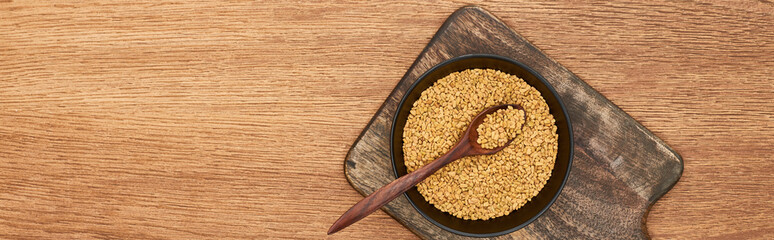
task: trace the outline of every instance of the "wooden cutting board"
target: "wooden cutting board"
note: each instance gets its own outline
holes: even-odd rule
[[[578,238],[609,239],[639,239],[648,237],[645,223],[649,207],[675,184],[682,174],[683,164],[681,157],[661,140],[603,96],[561,65],[553,60],[488,12],[478,7],[464,7],[453,13],[444,23],[354,143],[345,160],[345,175],[352,186],[361,194],[366,195],[395,179],[389,154],[389,134],[394,114],[403,95],[422,73],[440,62],[461,55],[476,53],[487,53],[506,56],[526,64],[540,73],[553,85],[566,105],[572,122],[575,146],[574,160],[568,181],[560,196],[547,212],[527,227],[499,239],[555,239]],[[422,217],[409,203],[405,197],[400,197],[381,208],[420,237],[427,239],[455,239],[466,238],[443,230]]]

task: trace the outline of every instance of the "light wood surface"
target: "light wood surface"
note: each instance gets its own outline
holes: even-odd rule
[[[480,4],[643,124],[683,156],[685,171],[676,186],[654,205],[646,220],[649,233],[653,238],[774,238],[774,161],[774,4],[768,1],[541,2],[348,2],[332,3],[231,1],[218,3],[193,1],[105,2],[26,1],[0,0],[0,238],[323,238],[328,227],[347,208],[362,198],[345,180],[341,163],[353,141],[446,17],[456,9],[470,3]],[[411,232],[380,211],[330,238],[417,238]]]

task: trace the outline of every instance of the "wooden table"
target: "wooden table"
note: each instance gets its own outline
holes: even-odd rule
[[[342,161],[350,145],[447,15],[469,2],[358,2],[324,3],[234,1],[219,3],[191,1],[148,1],[85,2],[0,0],[0,238],[314,238],[323,238],[330,224],[361,197],[345,182]],[[774,158],[774,3],[768,1],[699,0],[675,2],[494,2],[478,3],[590,84],[672,146],[686,160],[683,177],[671,192],[654,205],[647,219],[647,230],[653,238],[774,238]],[[329,238],[413,238],[417,237],[381,211]]]

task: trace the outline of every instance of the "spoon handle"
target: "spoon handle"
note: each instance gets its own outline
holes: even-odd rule
[[[337,220],[330,228],[328,232],[329,235],[338,231],[362,219],[383,206],[425,179],[449,163],[466,155],[471,148],[464,137],[451,151],[435,160],[412,172],[397,179],[377,190],[354,205]]]

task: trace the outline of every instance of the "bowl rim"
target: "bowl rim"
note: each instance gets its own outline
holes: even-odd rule
[[[392,121],[392,125],[390,129],[390,158],[392,165],[394,174],[396,178],[400,178],[396,164],[393,144],[395,135],[395,127],[398,120],[398,112],[405,103],[410,92],[431,73],[442,67],[457,61],[473,58],[487,58],[501,60],[518,66],[524,69],[542,82],[556,98],[561,110],[564,114],[568,129],[569,140],[569,158],[567,167],[567,171],[556,193],[551,199],[545,207],[527,221],[512,228],[498,232],[481,234],[465,232],[450,228],[438,222],[429,216],[416,205],[405,191],[403,195],[417,212],[430,222],[444,230],[463,236],[483,238],[504,235],[520,229],[528,225],[544,214],[554,203],[558,198],[562,191],[569,177],[574,157],[574,144],[573,131],[568,112],[560,96],[553,87],[545,78],[536,71],[527,65],[512,59],[500,55],[479,53],[477,54],[468,54],[454,57],[437,64],[426,71],[421,75],[417,79],[405,92],[396,108],[397,109]]]

